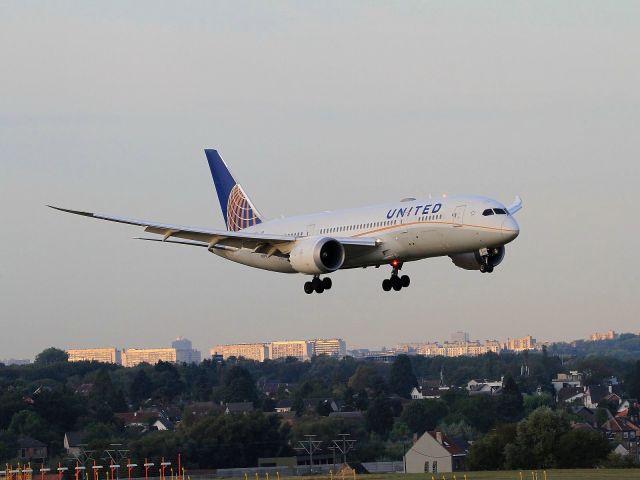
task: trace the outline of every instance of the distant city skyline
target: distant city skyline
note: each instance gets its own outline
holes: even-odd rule
[[[493,339],[478,337],[462,331],[454,331],[443,339],[421,340],[416,340],[409,342],[401,342],[385,345],[367,345],[353,344],[339,337],[330,337],[323,339],[274,339],[256,342],[240,342],[214,345],[205,347],[193,346],[193,342],[187,338],[182,336],[167,341],[166,345],[170,344],[172,349],[194,350],[202,354],[202,359],[211,358],[217,346],[254,345],[263,345],[264,353],[261,358],[255,358],[261,360],[270,358],[269,346],[271,343],[304,342],[335,340],[345,341],[345,352],[368,351],[374,352],[387,351],[394,351],[414,345],[438,345],[442,346],[455,343],[485,343],[497,342],[505,350],[521,350],[513,347],[525,339],[531,339],[539,348],[543,345],[548,345],[556,343],[570,343],[576,341],[598,341],[615,339],[626,333],[640,336],[640,331],[626,332],[620,332],[610,329],[602,332],[592,332],[577,338],[546,340],[538,339],[532,335],[527,335]],[[91,346],[80,346],[72,348],[52,345],[50,347],[58,348],[65,351],[76,350],[118,350],[122,352],[128,349],[123,347],[106,345],[98,346],[91,344]],[[13,364],[20,364],[26,361],[33,361],[39,352],[34,352],[30,355],[18,358],[0,358],[0,363]],[[147,350],[152,349],[166,350],[168,347],[157,344],[144,344],[144,342],[134,342],[137,346],[128,350]],[[100,352],[105,356],[112,353]],[[254,358],[251,355],[243,355],[249,358]]]
[[[590,332],[634,330],[639,309],[640,257],[635,254],[640,227],[636,220],[640,142],[640,2],[420,2],[196,2],[187,9],[178,2],[3,2],[0,11],[0,168],[0,205],[3,239],[0,243],[1,355],[16,358],[31,356],[49,346],[74,347],[125,344],[154,347],[178,329],[204,351],[214,344],[261,341],[267,338],[323,338],[338,335],[354,346],[390,346],[413,338],[444,339],[455,329],[483,338],[517,337],[528,331],[541,340],[583,338]],[[402,272],[411,277],[411,287],[389,296],[379,288],[391,267],[346,270],[332,276],[333,288],[322,295],[305,296],[300,275],[274,275],[221,260],[200,247],[137,241],[141,229],[62,214],[45,207],[50,204],[167,223],[223,228],[224,222],[203,150],[216,147],[265,218],[325,211],[430,195],[479,194],[509,204],[517,194],[523,198],[518,241],[507,246],[505,259],[492,275],[459,269],[446,257],[404,264]]]

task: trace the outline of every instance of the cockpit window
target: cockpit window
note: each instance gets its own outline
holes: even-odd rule
[[[484,216],[488,216],[493,215],[493,210],[491,209],[487,209],[483,211],[482,215]]]
[[[495,214],[502,215],[506,215],[507,212],[503,209],[501,208],[495,208],[494,210]]]

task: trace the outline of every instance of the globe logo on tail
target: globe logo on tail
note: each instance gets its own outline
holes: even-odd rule
[[[239,184],[236,184],[230,192],[227,203],[227,227],[229,231],[238,231],[243,229],[260,223],[260,219],[258,217],[256,212]]]

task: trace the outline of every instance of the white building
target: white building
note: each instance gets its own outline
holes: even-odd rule
[[[269,350],[267,345],[263,343],[244,343],[240,344],[235,344],[217,345],[210,349],[210,356],[220,355],[225,359],[232,357],[240,358],[241,357],[252,360],[260,361],[261,362],[269,358]]]
[[[269,345],[269,358],[274,360],[276,359],[292,357],[296,358],[300,361],[305,361],[310,359],[313,355],[313,342],[305,340],[293,340],[291,341],[281,341],[271,342]]]
[[[95,348],[91,349],[70,349],[66,351],[69,355],[68,362],[91,361],[95,361],[105,363],[121,364],[121,352],[115,348]]]
[[[336,338],[331,339],[315,339],[310,341],[313,345],[313,355],[319,356],[320,355],[326,355],[341,358],[345,356],[347,351],[346,342],[342,339]]]
[[[157,349],[125,349],[122,353],[122,365],[126,367],[132,367],[142,363],[147,363],[153,365],[161,361],[175,363],[177,358],[177,352],[175,348],[161,348]]]
[[[466,452],[464,448],[456,444],[444,434],[438,431],[433,432],[425,432],[414,444],[405,456],[406,473],[428,473],[433,475],[438,473],[464,471]]]

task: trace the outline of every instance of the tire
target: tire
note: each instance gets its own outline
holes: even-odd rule
[[[314,277],[312,281],[311,282],[314,289],[317,289],[320,284],[321,284],[321,280],[317,277]]]
[[[395,275],[391,277],[391,281],[392,287],[394,290],[395,291],[400,291],[402,288],[402,283],[400,279],[397,275]]]
[[[325,289],[324,288],[321,282],[319,282],[319,286],[318,284],[315,288],[316,293],[320,294],[324,292]]]
[[[332,287],[332,282],[331,278],[327,277],[324,277],[322,280],[322,285],[325,290],[330,290]]]
[[[402,287],[408,287],[410,284],[410,277],[406,275],[404,275],[400,278]]]
[[[494,269],[495,268],[491,265],[488,265],[486,269],[487,274],[488,273],[492,273]]]
[[[305,282],[304,286],[304,290],[306,294],[309,294],[313,293],[314,289],[314,288],[311,282]]]
[[[382,289],[387,292],[391,290],[392,286],[391,281],[390,279],[386,279],[382,281]]]
[[[487,272],[487,265],[483,263],[480,266],[480,272],[484,273]]]

